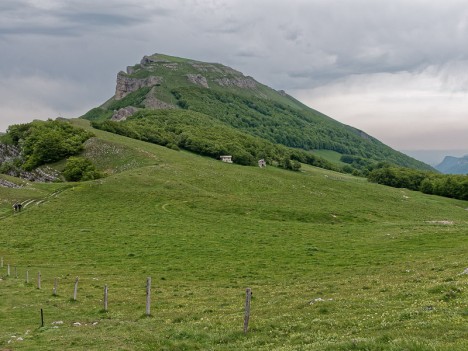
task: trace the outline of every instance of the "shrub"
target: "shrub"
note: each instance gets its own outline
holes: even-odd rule
[[[70,157],[67,161],[63,174],[67,181],[83,181],[97,179],[103,176],[97,171],[95,166],[89,159],[81,157]]]

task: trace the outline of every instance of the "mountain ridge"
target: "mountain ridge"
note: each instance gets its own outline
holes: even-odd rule
[[[446,174],[468,174],[468,154],[462,157],[446,156],[442,162],[435,167],[439,172]]]

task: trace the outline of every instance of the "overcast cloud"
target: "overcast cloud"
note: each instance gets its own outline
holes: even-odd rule
[[[200,60],[223,63],[241,71],[276,89],[284,89],[310,106],[344,123],[360,128],[397,149],[464,149],[468,151],[468,37],[468,5],[466,1],[392,0],[292,0],[288,1],[258,0],[179,0],[165,1],[143,0],[110,0],[103,2],[83,0],[2,0],[0,4],[0,130],[5,130],[9,124],[29,121],[35,118],[76,117],[107,100],[114,93],[116,73],[138,62],[143,55],[157,52]]]

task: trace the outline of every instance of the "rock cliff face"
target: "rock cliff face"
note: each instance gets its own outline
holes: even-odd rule
[[[162,83],[163,78],[158,76],[150,76],[146,78],[133,78],[129,77],[125,72],[122,71],[117,74],[117,80],[115,96],[114,95],[115,100],[120,100],[129,94],[141,88],[146,87],[151,87]]]
[[[157,109],[164,108],[174,108],[175,106],[166,101],[159,100],[154,93],[154,88],[161,85],[164,80],[165,90],[173,84],[173,80],[179,82],[181,77],[185,77],[190,83],[208,89],[216,85],[222,87],[256,90],[260,86],[252,77],[246,76],[239,72],[229,67],[219,64],[206,63],[188,60],[180,60],[176,62],[172,61],[166,56],[156,54],[149,56],[145,56],[141,59],[140,63],[134,66],[128,66],[126,72],[122,71],[118,73],[114,100],[121,100],[129,94],[145,87],[153,87],[152,92],[148,94],[147,100],[144,107]],[[120,116],[112,116],[114,120]],[[145,76],[145,78],[138,78],[138,76]],[[258,92],[258,95],[264,96]]]
[[[2,144],[0,144],[0,164],[6,161],[12,160],[20,155],[20,149],[12,145]]]
[[[17,177],[31,181],[44,182],[51,182],[57,180],[60,176],[58,172],[49,167],[38,168],[30,172],[27,172],[11,163],[8,168],[4,170],[4,173],[11,176]],[[21,153],[19,148],[11,145],[0,144],[0,164],[7,162],[13,161],[16,159],[21,159]],[[3,180],[0,182],[0,186],[5,187],[17,187],[19,186],[9,181]]]

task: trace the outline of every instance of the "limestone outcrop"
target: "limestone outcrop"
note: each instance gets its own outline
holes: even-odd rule
[[[140,109],[137,108],[132,106],[129,106],[122,108],[115,112],[111,118],[111,121],[123,121],[127,119],[128,117],[132,115]]]
[[[162,83],[163,78],[158,76],[151,76],[144,78],[132,78],[128,76],[125,72],[122,71],[118,73],[117,78],[116,91],[114,96],[115,100],[120,100],[129,94],[141,88],[146,87],[151,87]]]
[[[206,77],[203,76],[199,74],[187,74],[187,79],[192,83],[201,86],[205,88],[209,88],[208,83]]]
[[[25,171],[19,166],[15,165],[13,161],[18,160],[21,162],[22,158],[20,148],[12,145],[0,144],[0,164],[8,163],[10,165],[3,170],[4,174],[32,181],[41,182],[52,182],[60,178],[59,172],[47,166],[35,169],[29,172]],[[0,186],[5,187],[18,187],[16,184],[2,179]]]
[[[215,79],[215,82],[224,87],[237,87],[245,89],[254,89],[257,87],[257,83],[253,78],[249,77],[234,77],[230,78],[226,77],[221,78]]]

